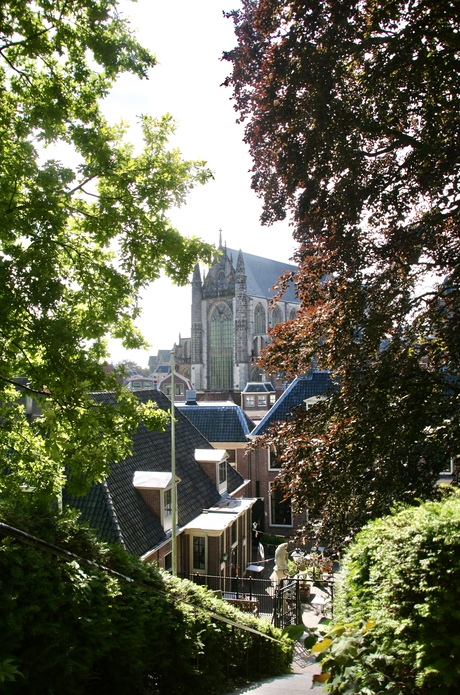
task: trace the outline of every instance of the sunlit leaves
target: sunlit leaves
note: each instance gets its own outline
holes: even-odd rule
[[[117,13],[117,4],[111,0],[66,3],[41,0],[34,2],[5,2],[0,9],[0,243],[0,402],[2,406],[0,445],[6,475],[4,485],[54,490],[61,485],[64,467],[73,468],[75,485],[80,487],[102,477],[109,462],[129,453],[130,436],[143,416],[150,426],[161,427],[165,419],[159,412],[143,411],[134,398],[120,397],[117,407],[103,408],[87,392],[121,388],[114,374],[106,375],[102,364],[107,358],[107,337],[119,338],[128,348],[147,347],[133,321],[139,314],[138,291],[164,272],[176,283],[185,283],[198,258],[210,259],[211,247],[197,239],[183,237],[167,218],[170,207],[184,204],[191,189],[207,180],[211,174],[202,162],[184,161],[178,151],[167,146],[175,127],[170,115],[157,120],[140,116],[145,147],[138,152],[125,139],[126,125],[108,125],[98,106],[120,72],[127,71],[146,78],[156,59],[136,42],[126,21]],[[20,395],[33,398],[41,409],[41,417],[32,421],[13,406],[12,383],[18,376],[25,379]]]

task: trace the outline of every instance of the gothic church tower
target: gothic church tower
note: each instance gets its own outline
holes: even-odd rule
[[[195,269],[192,282],[191,341],[191,386],[198,391],[220,392],[226,394],[243,391],[247,381],[260,381],[263,377],[254,360],[269,340],[267,327],[294,317],[299,305],[293,288],[289,288],[282,300],[272,307],[270,301],[274,295],[273,286],[286,270],[295,270],[295,266],[228,249],[220,240],[219,252],[208,272],[202,278],[198,265]]]

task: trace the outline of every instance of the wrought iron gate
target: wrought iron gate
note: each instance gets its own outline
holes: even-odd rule
[[[281,579],[275,591],[274,602],[273,623],[276,627],[283,628],[290,624],[302,624],[302,611],[300,597],[300,584],[298,580],[288,578]]]

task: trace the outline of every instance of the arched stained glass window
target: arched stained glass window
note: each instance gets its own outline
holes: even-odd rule
[[[255,307],[254,316],[254,334],[257,335],[266,334],[266,318],[265,311],[262,305],[260,303]]]
[[[279,306],[275,306],[272,313],[272,326],[275,326],[283,321],[282,311],[281,310]]]
[[[221,303],[216,306],[213,310],[210,319],[209,369],[210,383],[211,390],[227,390],[233,388],[233,318],[231,309],[225,304]]]
[[[292,308],[289,315],[289,320],[292,320],[296,318],[297,313],[296,309]]]

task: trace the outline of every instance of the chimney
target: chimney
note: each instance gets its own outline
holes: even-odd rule
[[[196,390],[187,390],[186,393],[186,405],[197,405],[196,396]]]

